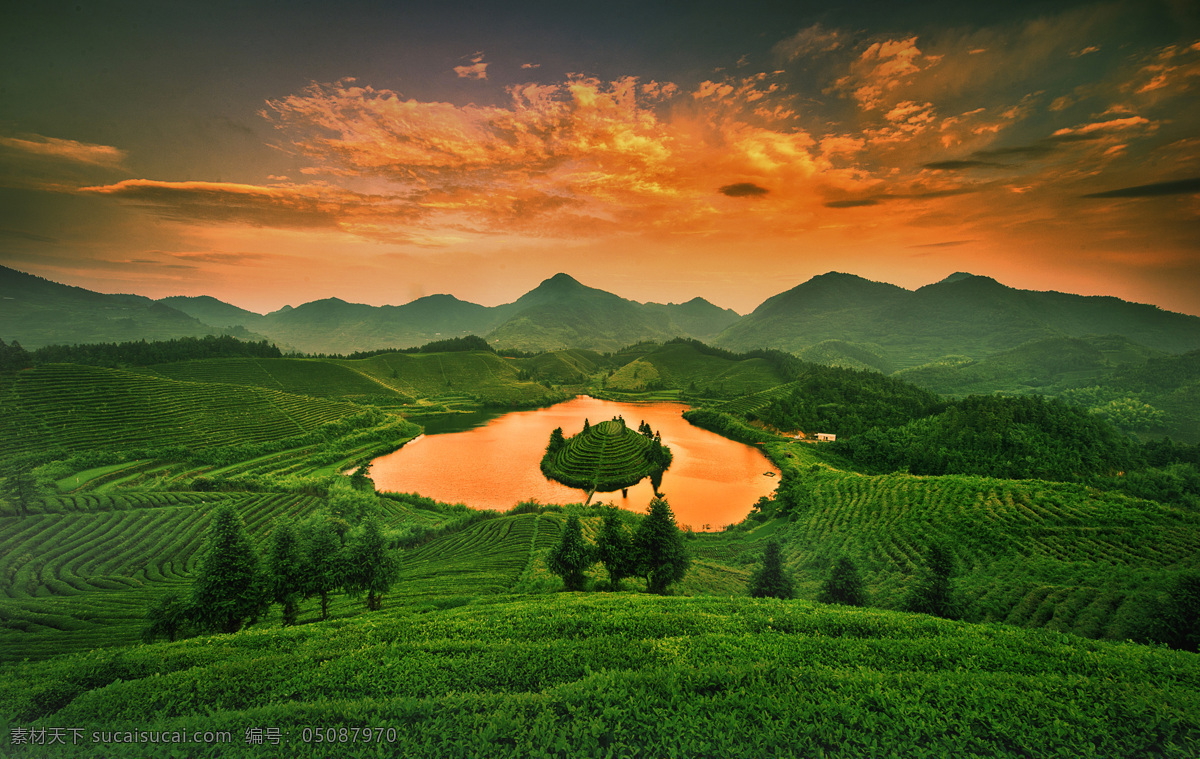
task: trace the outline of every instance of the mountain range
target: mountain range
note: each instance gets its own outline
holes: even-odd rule
[[[175,296],[156,301],[136,295],[104,295],[0,266],[0,338],[34,348],[49,344],[154,339],[222,333],[277,342],[281,348],[311,353],[347,353],[360,350],[410,347],[450,337],[476,333],[497,347],[533,351],[578,348],[610,352],[636,342],[688,337],[733,350],[775,347],[823,362],[892,372],[952,357],[976,360],[1038,340],[1112,334],[1159,352],[1178,353],[1200,349],[1200,318],[1114,298],[1014,289],[991,278],[961,272],[913,291],[849,274],[829,272],[774,296],[744,317],[699,298],[680,304],[640,303],[582,284],[566,274],[556,274],[510,304],[489,307],[463,301],[448,294],[429,295],[400,306],[372,306],[328,298],[260,315],[207,296]]]

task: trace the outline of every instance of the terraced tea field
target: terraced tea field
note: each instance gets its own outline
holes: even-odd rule
[[[394,353],[384,354],[365,359],[331,361],[390,387],[410,398],[429,398],[446,393],[464,394],[473,401],[496,405],[534,405],[567,398],[564,393],[557,393],[536,382],[520,379],[521,361],[514,359],[506,359],[489,352],[476,351],[421,354]]]
[[[547,476],[566,485],[590,491],[610,492],[635,484],[659,468],[648,459],[653,443],[651,439],[627,428],[623,421],[607,420],[590,427],[587,431],[568,438],[564,447],[552,457],[543,460],[542,469]]]
[[[167,592],[186,592],[203,543],[210,512],[218,503],[233,503],[243,516],[252,535],[261,541],[277,518],[302,516],[317,508],[319,500],[309,496],[274,494],[126,493],[119,495],[82,495],[45,499],[36,505],[41,513],[0,519],[0,655],[5,658],[39,657],[70,650],[134,643],[140,634],[147,606]]]
[[[1200,751],[1200,662],[1194,654],[992,625],[971,625],[921,616],[768,599],[664,598],[634,594],[563,594],[481,597],[470,605],[415,614],[395,608],[353,619],[138,647],[118,656],[101,653],[0,667],[0,712],[22,727],[77,725],[86,731],[229,731],[233,739],[224,746],[81,744],[75,751],[81,756],[309,756],[498,757],[558,756],[1119,757],[1190,759]],[[276,728],[278,744],[247,746],[247,730]],[[51,745],[28,745],[22,756],[58,756]]]
[[[387,596],[388,602],[407,603],[457,598],[465,602],[473,598],[511,591],[518,582],[534,573],[537,563],[544,563],[544,556],[558,541],[562,531],[562,519],[552,515],[523,514],[490,519],[402,553],[399,580]]]
[[[1200,514],[1162,504],[1096,491],[1081,485],[962,476],[920,477],[905,475],[866,476],[822,469],[802,475],[808,500],[788,522],[772,521],[742,538],[699,536],[706,556],[734,561],[745,540],[772,536],[785,542],[784,553],[803,597],[813,598],[837,556],[848,555],[856,561],[870,590],[872,605],[898,609],[921,567],[929,544],[941,542],[953,551],[960,575],[956,580],[964,619],[1064,630],[1088,637],[1128,638],[1160,583],[1176,572],[1200,566]],[[805,454],[799,443],[791,449]]]
[[[281,519],[300,519],[322,508],[323,500],[312,496],[283,494],[145,493],[125,492],[119,495],[87,494],[42,499],[30,516],[0,518],[0,660],[43,657],[62,652],[137,643],[147,607],[168,591],[187,594],[204,541],[210,512],[220,503],[233,503],[245,521],[248,532],[261,549],[274,523]],[[509,591],[520,581],[531,577],[561,533],[562,515],[534,513],[488,519],[401,553],[401,573],[384,603],[439,605]],[[446,518],[405,503],[402,499],[380,499],[381,517],[392,527]],[[360,614],[362,603],[335,593],[330,609],[333,617]],[[316,600],[303,605],[300,622],[316,620]]]
[[[278,358],[273,359],[227,358],[177,362],[147,367],[143,372],[180,381],[230,384],[271,389],[292,394],[348,399],[374,399],[400,401],[407,400],[396,389],[373,379],[353,369],[331,361],[318,359]]]
[[[171,447],[202,448],[278,440],[310,432],[323,425],[361,412],[363,408],[343,401],[310,398],[264,388],[169,380],[130,372],[94,367],[64,364],[42,366],[4,379],[0,389],[0,404],[6,411],[0,418],[0,435],[6,442],[6,456],[54,450],[69,452],[88,450],[139,450]]]

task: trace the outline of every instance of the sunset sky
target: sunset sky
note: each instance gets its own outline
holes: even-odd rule
[[[636,301],[678,302],[698,296],[745,313],[772,295],[832,269],[915,289],[960,270],[991,276],[1012,287],[1114,295],[1200,316],[1200,2],[844,2],[368,3],[54,2],[8,3],[0,15],[0,264],[92,290],[160,296],[208,294],[259,313],[328,296],[381,306],[443,291],[487,306],[509,302],[558,271]]]

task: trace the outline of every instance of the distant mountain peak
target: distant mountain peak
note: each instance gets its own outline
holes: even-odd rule
[[[944,284],[956,282],[958,281],[975,277],[977,275],[967,272],[959,271],[948,276],[939,282],[939,284]]]
[[[959,271],[934,284],[940,285],[945,284],[950,284],[962,281],[973,281],[979,283],[987,283],[1000,284],[998,281],[991,277],[964,272]]]
[[[583,287],[582,283],[567,274],[560,272],[540,283],[539,288],[546,288],[551,287],[560,289],[569,287],[572,288]]]

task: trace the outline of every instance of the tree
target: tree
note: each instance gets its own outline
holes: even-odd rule
[[[361,527],[351,533],[344,550],[343,577],[343,587],[354,598],[366,593],[366,606],[369,611],[379,610],[382,606],[382,596],[390,588],[398,573],[399,563],[394,553],[387,545],[377,521],[373,517],[365,519]]]
[[[557,427],[551,433],[545,453],[547,457],[552,456],[562,449],[565,444],[565,439],[562,427]]]
[[[177,594],[172,593],[161,598],[159,602],[148,607],[145,618],[148,626],[142,631],[142,641],[151,643],[159,637],[166,637],[168,641],[175,641],[187,624],[192,615],[192,611],[184,600]]]
[[[856,565],[849,557],[843,556],[837,561],[820,591],[817,598],[818,602],[829,604],[839,604],[855,606],[867,606],[867,598],[863,584]]]
[[[305,586],[304,559],[303,547],[290,520],[284,520],[275,526],[272,532],[267,558],[267,578],[271,601],[282,605],[283,625],[292,625],[296,623],[299,604]]]
[[[343,585],[342,566],[340,561],[341,539],[333,521],[328,515],[319,514],[305,524],[303,543],[305,548],[304,563],[304,597],[319,596],[321,603],[321,619],[325,621],[328,617],[328,596]]]
[[[647,579],[647,588],[650,592],[664,594],[670,584],[680,581],[687,573],[691,560],[686,551],[672,512],[666,500],[662,498],[654,498],[649,505],[649,512],[639,525],[633,539],[636,571]]]
[[[370,478],[369,474],[370,472],[371,462],[368,461],[359,466],[351,475],[350,481],[353,488],[357,491],[375,492],[374,482]]]
[[[759,598],[773,597],[784,599],[790,599],[795,595],[791,579],[784,570],[779,544],[774,540],[770,540],[766,547],[762,567],[753,574],[750,583],[750,592],[752,597]]]
[[[621,580],[630,575],[633,569],[633,553],[631,536],[621,520],[617,508],[609,508],[604,518],[602,531],[597,540],[596,549],[596,557],[604,566],[609,576],[611,590],[619,590]]]
[[[594,561],[592,548],[583,537],[580,521],[576,515],[571,515],[568,519],[559,544],[551,550],[548,556],[548,564],[550,571],[562,578],[567,590],[572,591],[583,590],[587,581],[586,570]]]
[[[947,547],[939,543],[932,543],[926,551],[926,566],[906,602],[904,610],[949,618],[955,617],[951,579],[954,571],[954,557]]]
[[[199,564],[197,576],[192,588],[192,604],[198,626],[203,630],[228,633],[237,632],[248,619],[254,621],[266,606],[264,584],[253,545],[246,533],[243,521],[233,506],[226,504],[215,509],[208,533],[208,544]]]

